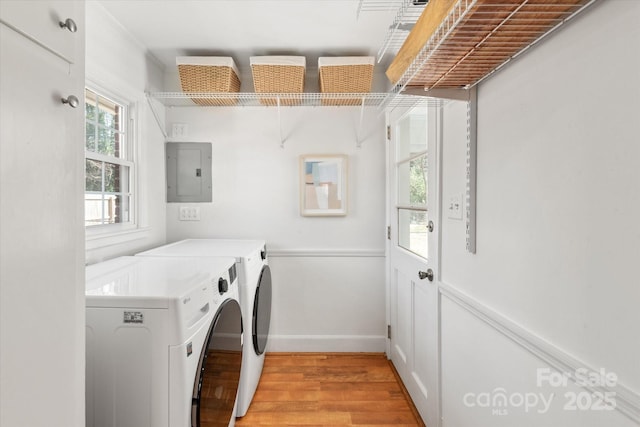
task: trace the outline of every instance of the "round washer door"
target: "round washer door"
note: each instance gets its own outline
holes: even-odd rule
[[[200,427],[227,426],[235,416],[234,409],[239,381],[242,358],[242,318],[240,306],[236,300],[228,299],[222,303],[213,320],[206,340],[201,353],[195,380],[192,400],[191,427]]]
[[[257,355],[261,355],[265,350],[268,338],[270,323],[272,292],[272,285],[270,267],[266,264],[262,269],[256,290],[253,308],[252,333],[254,350]]]

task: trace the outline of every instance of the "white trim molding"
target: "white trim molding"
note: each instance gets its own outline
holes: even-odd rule
[[[378,336],[374,335],[270,335],[266,350],[268,352],[368,352],[381,353],[385,352],[386,341],[386,337],[382,335]]]
[[[280,257],[350,257],[356,257],[361,258],[370,257],[385,258],[385,249],[304,249],[300,248],[296,249],[268,249],[268,256],[273,258]]]
[[[575,380],[574,373],[586,370],[597,375],[598,371],[565,351],[540,337],[449,284],[441,283],[439,288],[440,294],[456,304],[506,337],[526,350],[531,354],[544,362],[557,371],[568,374],[570,379]],[[615,393],[616,409],[635,422],[640,423],[640,394],[618,383],[615,387],[580,385],[590,392],[604,392]]]
[[[138,240],[144,239],[150,236],[151,229],[148,227],[133,228],[132,228],[110,233],[91,233],[87,232],[86,237],[86,252],[127,243]]]

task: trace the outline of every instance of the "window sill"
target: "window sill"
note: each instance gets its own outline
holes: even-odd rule
[[[86,251],[94,250],[127,243],[149,237],[151,228],[145,227],[137,228],[133,227],[131,228],[121,228],[116,231],[110,230],[86,230],[85,247]]]

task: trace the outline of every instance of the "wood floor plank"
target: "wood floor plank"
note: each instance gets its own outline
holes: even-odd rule
[[[416,427],[417,425],[424,426],[424,424],[417,424],[413,423],[405,424],[398,424],[394,423],[392,424],[351,424],[351,427]],[[307,427],[309,426],[304,426]],[[327,427],[329,426],[324,426]]]
[[[318,402],[317,406],[319,410],[327,411],[358,412],[365,412],[370,413],[394,411],[397,412],[410,411],[410,408],[405,400],[397,400],[383,401],[377,400],[365,401],[350,400],[346,401],[324,401]]]
[[[379,424],[405,424],[415,422],[415,417],[408,411],[380,412],[349,412],[351,418],[352,424],[356,425],[361,424],[368,424],[372,425]]]
[[[274,372],[271,370],[262,373],[261,380],[263,379],[268,382],[297,382],[301,381],[305,379],[304,373],[299,371],[302,368],[297,368],[294,370],[288,371]]]
[[[255,425],[274,425],[278,426],[287,425],[297,425],[301,426],[322,424],[338,426],[351,425],[351,421],[350,414],[346,412],[326,412],[316,411],[311,414],[308,412],[269,412],[257,414],[258,413],[248,413],[243,417],[241,422],[236,422],[236,425],[252,426]]]
[[[271,353],[266,355],[263,373],[257,390],[247,414],[235,422],[238,427],[278,426],[331,427],[380,427],[389,426],[425,427],[399,381],[397,375],[384,354],[352,353]]]
[[[346,400],[355,401],[384,401],[394,399],[393,395],[387,391],[348,391],[333,390],[329,391],[320,391],[317,396],[320,401],[348,401]],[[400,400],[404,400],[404,396],[398,395],[395,398]]]
[[[346,366],[344,367],[334,367],[330,368],[322,367],[318,367],[312,371],[309,371],[304,374],[305,379],[319,381],[346,382],[385,382],[394,381],[395,379],[388,366],[384,367],[376,367],[364,369],[353,366]]]
[[[260,390],[267,391],[295,390],[306,391],[320,391],[325,385],[318,381],[301,381],[297,382],[279,381],[261,381],[259,386]]]
[[[320,401],[320,391],[312,391],[300,390],[294,389],[296,390],[260,390],[260,393],[256,392],[252,401],[264,401],[275,402],[273,401],[281,402],[292,401],[296,402],[301,401]]]
[[[339,390],[362,391],[376,391],[401,392],[400,387],[395,379],[388,381],[384,381],[368,382],[364,381],[356,382],[351,382],[347,381],[343,382],[332,382],[324,381],[322,382],[318,381],[317,383],[323,391]]]
[[[257,401],[251,403],[252,412],[258,413],[265,412],[314,412],[320,410],[320,406],[318,402],[314,401],[285,401],[281,402],[267,401]]]

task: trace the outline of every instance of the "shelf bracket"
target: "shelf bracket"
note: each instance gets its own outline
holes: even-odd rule
[[[155,108],[154,107],[152,100],[148,93],[147,93],[145,97],[157,124],[159,128],[165,139],[165,141],[168,137],[163,125]]]
[[[280,147],[284,149],[284,144],[285,140],[284,140],[282,132],[281,111],[281,103],[280,96],[277,96],[277,109],[278,125],[280,141]]]
[[[477,88],[474,86],[469,90],[470,98],[467,104],[467,142],[466,165],[466,228],[466,249],[468,253],[476,254],[476,204],[477,156]]]
[[[420,96],[452,100],[464,101],[469,102],[471,99],[470,89],[455,89],[435,88],[429,89],[417,87],[409,87],[411,88],[406,88],[401,92],[402,94]]]
[[[360,115],[358,128],[356,130],[356,145],[358,149],[361,148],[363,140],[362,141],[363,125],[364,121],[365,101],[365,97],[362,97],[361,102]]]

